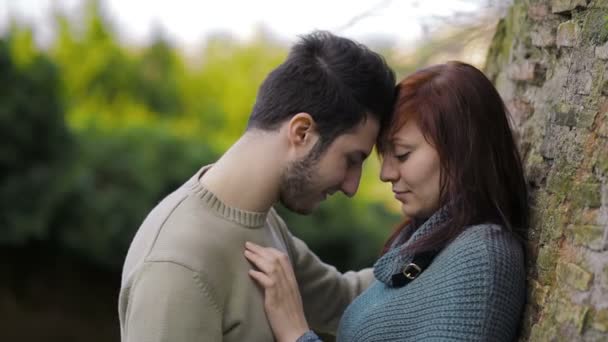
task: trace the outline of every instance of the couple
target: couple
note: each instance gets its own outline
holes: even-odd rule
[[[419,70],[395,85],[395,76],[381,56],[350,40],[322,31],[304,36],[291,50],[285,62],[267,76],[260,88],[245,134],[214,164],[204,167],[152,210],[135,235],[124,264],[119,306],[122,341],[259,341],[300,342],[321,340],[310,330],[337,333],[338,341],[430,341],[449,340],[508,341],[515,338],[525,298],[524,254],[521,241],[528,223],[527,193],[521,163],[502,100],[490,81],[478,70],[467,64],[452,62]],[[343,273],[320,261],[302,241],[292,235],[272,206],[279,202],[292,211],[308,215],[327,196],[339,191],[353,197],[358,187],[363,163],[375,144],[382,159],[381,180],[390,183],[407,219],[388,240],[373,269]]]

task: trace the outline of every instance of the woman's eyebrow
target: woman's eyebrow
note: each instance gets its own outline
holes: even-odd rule
[[[398,146],[407,148],[411,149],[411,148],[415,147],[414,144],[409,143],[397,138],[391,141],[391,144],[394,146]]]

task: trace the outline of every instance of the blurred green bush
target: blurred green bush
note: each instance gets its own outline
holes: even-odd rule
[[[195,62],[181,55],[160,32],[149,46],[139,49],[127,48],[118,42],[110,24],[103,16],[96,1],[89,1],[80,21],[72,22],[60,14],[55,15],[58,35],[49,49],[42,52],[34,45],[32,31],[14,24],[0,42],[0,151],[1,184],[0,244],[19,246],[34,240],[53,244],[114,270],[119,270],[132,237],[147,213],[158,201],[185,181],[202,165],[214,161],[243,131],[259,85],[268,72],[282,61],[288,51],[286,47],[263,35],[243,44],[223,36],[209,38]],[[306,217],[280,210],[291,229],[325,260],[343,269],[357,268],[370,265],[376,257],[383,241],[399,216],[387,205],[377,179],[378,161],[371,160],[366,167],[360,190],[354,201],[338,195],[322,205],[314,215]]]

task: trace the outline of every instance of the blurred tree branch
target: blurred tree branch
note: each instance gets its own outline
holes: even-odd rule
[[[371,16],[380,9],[387,7],[393,0],[384,0],[381,1],[373,7],[369,9],[364,11],[350,19],[349,21],[342,25],[334,29],[337,33],[345,30],[353,26],[364,19]]]
[[[459,3],[466,4],[483,4],[474,11],[468,11],[464,10],[456,11],[448,15],[431,15],[425,18],[420,18],[420,26],[423,33],[423,39],[425,40],[430,38],[438,28],[443,29],[450,26],[465,27],[475,26],[477,22],[483,27],[487,26],[488,18],[498,18],[503,16],[514,0],[459,0]],[[354,16],[344,24],[336,27],[333,31],[342,32],[354,26],[365,19],[375,15],[381,10],[390,7],[392,0],[384,0],[379,2],[374,6]],[[410,0],[411,3],[410,8],[417,8],[421,5],[419,0]]]

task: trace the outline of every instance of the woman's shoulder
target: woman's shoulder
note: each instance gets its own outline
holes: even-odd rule
[[[500,288],[510,291],[515,291],[525,285],[525,261],[523,244],[514,234],[502,226],[494,224],[480,224],[468,227],[438,255],[438,261],[446,268],[453,272],[475,278],[483,278],[485,283],[489,286],[489,290]]]
[[[442,284],[449,286],[451,290],[465,297],[483,298],[490,307],[503,306],[510,300],[520,302],[525,291],[525,272],[524,251],[521,242],[508,230],[498,225],[488,224],[482,224],[469,227],[464,231],[443,250],[438,255],[431,266]]]
[[[524,251],[522,242],[511,232],[504,227],[496,224],[479,224],[465,228],[461,234],[455,239],[440,253],[439,257],[454,260],[460,260],[460,264],[468,266],[478,265],[482,266],[490,272],[501,270],[507,268],[513,271],[524,271]]]
[[[510,251],[517,252],[522,252],[522,242],[510,231],[503,226],[491,223],[486,223],[469,226],[464,229],[451,244],[461,248],[465,246],[469,247],[476,246],[480,249],[489,252],[506,252]]]

